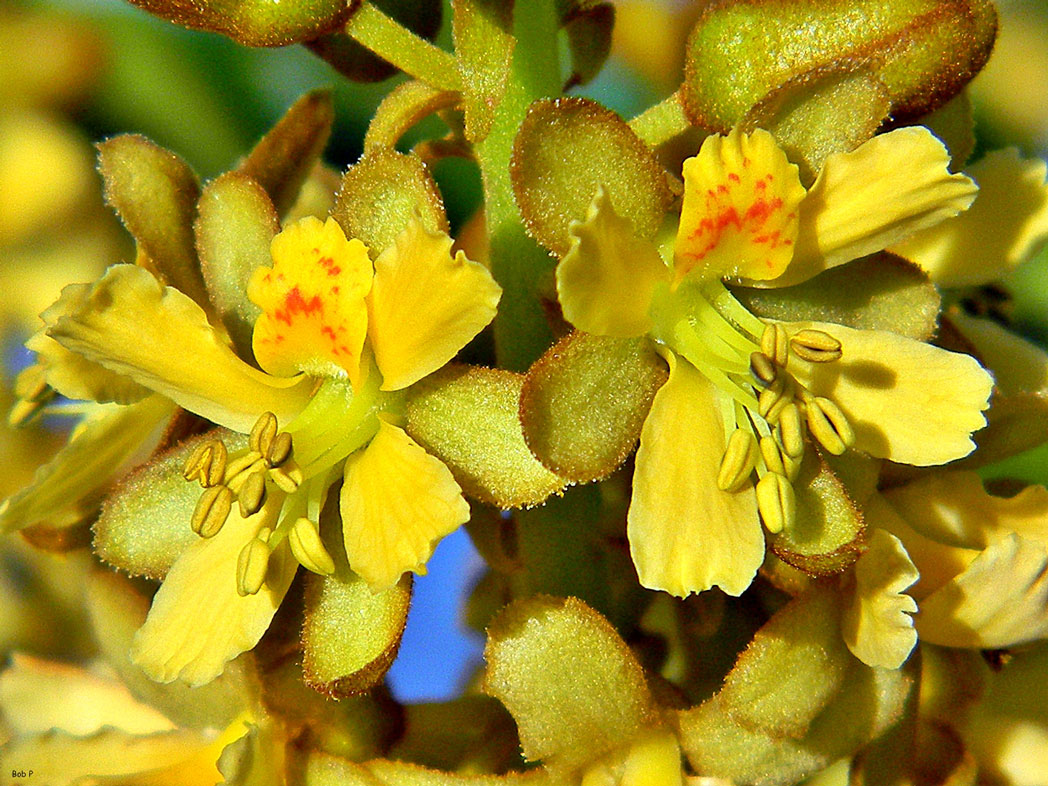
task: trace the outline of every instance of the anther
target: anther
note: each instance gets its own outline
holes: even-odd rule
[[[268,451],[265,455],[267,463],[272,467],[278,467],[284,463],[291,455],[292,447],[292,436],[286,432],[281,432],[276,435],[272,442]]]
[[[290,463],[282,467],[273,468],[269,472],[269,477],[280,489],[289,494],[294,493],[302,482],[304,478],[303,474],[300,468],[292,463]]]
[[[191,528],[195,533],[204,538],[211,538],[220,531],[226,520],[231,510],[233,499],[233,492],[227,486],[213,486],[206,489],[199,498],[191,519]]]
[[[795,509],[796,505],[794,491],[791,484],[784,476],[774,472],[768,472],[761,478],[756,487],[756,494],[759,512],[766,528],[770,532],[774,534],[792,526],[795,519]]]
[[[730,436],[721,464],[717,480],[718,487],[723,491],[736,491],[752,471],[756,463],[758,451],[757,445],[751,432],[737,429]]]
[[[276,416],[271,412],[266,411],[260,416],[253,427],[249,437],[249,446],[251,450],[256,451],[263,456],[267,455],[278,432],[278,424]]]
[[[808,426],[813,435],[831,454],[840,455],[854,443],[855,435],[846,417],[836,404],[829,399],[822,397],[815,397],[806,405]]]
[[[777,422],[783,410],[794,398],[794,386],[789,378],[785,375],[780,374],[772,385],[761,392],[758,398],[758,412],[767,421],[773,424]]]
[[[798,458],[802,456],[804,451],[804,429],[799,406],[792,400],[782,408],[778,421],[779,434],[785,453],[792,458]]]
[[[262,587],[265,581],[268,570],[271,552],[267,543],[269,532],[267,528],[263,528],[256,537],[243,547],[238,557],[237,568],[237,593],[243,597],[256,594]]]
[[[765,355],[761,352],[753,352],[750,356],[750,372],[759,386],[766,387],[770,385],[775,381],[777,374],[777,369],[773,362]]]
[[[841,358],[842,350],[840,341],[824,331],[809,329],[804,329],[795,334],[790,340],[790,346],[795,354],[805,360],[812,362],[832,362]]]
[[[265,480],[265,473],[261,471],[255,471],[247,476],[237,493],[237,499],[241,516],[245,518],[257,512],[261,507],[266,495]]]
[[[785,367],[788,359],[788,337],[785,329],[780,323],[769,323],[765,327],[761,337],[761,351],[766,357],[777,365]]]
[[[288,540],[292,553],[298,562],[308,570],[321,575],[332,575],[335,571],[335,564],[321,541],[317,525],[309,519],[302,517],[295,521],[288,535]]]
[[[791,481],[795,479],[800,467],[801,461],[785,454],[783,448],[773,436],[765,436],[760,439],[759,447],[766,466],[769,472],[777,473],[784,476]]]
[[[14,385],[14,392],[17,397],[28,402],[34,402],[43,398],[49,393],[53,393],[48,386],[44,368],[39,364],[34,364],[25,368],[17,375]]]
[[[43,396],[39,399],[35,400],[20,399],[14,403],[9,411],[7,420],[10,427],[15,428],[20,428],[31,422],[57,395],[54,391],[50,391],[50,396]]]
[[[247,470],[251,469],[261,461],[263,470],[265,467],[265,463],[262,459],[262,455],[258,452],[250,449],[249,451],[228,462],[224,474],[224,481],[227,485]]]
[[[189,481],[198,479],[202,487],[207,488],[219,485],[224,479],[227,457],[227,449],[221,440],[212,439],[205,442],[197,447],[186,461],[183,470],[183,477]]]

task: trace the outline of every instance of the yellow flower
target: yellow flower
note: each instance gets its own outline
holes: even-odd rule
[[[240,450],[216,440],[205,441],[186,463],[186,476],[205,487],[191,525],[200,536],[172,566],[134,643],[134,659],[156,680],[204,684],[219,674],[229,659],[253,646],[267,628],[299,565],[325,575],[335,570],[328,544],[340,541],[319,530],[320,514],[333,481],[344,478],[340,496],[342,538],[350,567],[376,591],[394,586],[406,571],[422,572],[436,542],[468,519],[470,510],[448,468],[417,445],[402,428],[403,389],[444,365],[493,318],[500,291],[485,268],[451,252],[451,239],[412,222],[372,264],[365,245],[346,239],[336,221],[306,217],[273,238],[272,267],[255,270],[248,294],[262,310],[255,323],[253,346],[261,371],[236,357],[196,303],[175,288],[161,286],[149,272],[132,265],[113,266],[97,284],[54,315],[48,333],[64,347],[223,426],[251,436]]]
[[[971,433],[982,426],[993,379],[973,359],[885,331],[860,330],[829,323],[765,323],[746,310],[721,283],[727,279],[767,288],[801,283],[824,270],[878,250],[967,209],[977,189],[967,177],[949,174],[947,151],[925,128],[904,128],[873,138],[852,152],[830,156],[811,189],[804,191],[796,170],[766,131],[708,137],[697,156],[684,162],[684,199],[676,237],[658,245],[635,236],[628,222],[616,215],[607,195],[600,190],[584,223],[573,225],[574,244],[557,269],[558,292],[565,317],[582,331],[619,337],[649,335],[670,365],[669,381],[657,392],[641,435],[627,529],[641,584],[682,596],[717,585],[734,596],[746,589],[764,558],[764,538],[756,513],[772,533],[790,526],[793,516],[792,481],[808,440],[837,455],[850,446],[875,456],[916,465],[942,464],[972,451]]]

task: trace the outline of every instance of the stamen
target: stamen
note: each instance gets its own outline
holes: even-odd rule
[[[198,446],[186,461],[183,470],[183,476],[188,482],[197,478],[204,489],[219,485],[223,480],[225,476],[227,457],[227,449],[221,440],[211,439]]]
[[[841,358],[842,354],[841,343],[835,338],[824,331],[809,329],[798,331],[790,340],[790,345],[794,353],[805,360],[818,363],[835,361]]]
[[[751,432],[741,429],[736,429],[730,436],[721,464],[717,482],[719,488],[723,491],[733,492],[739,488],[752,471],[756,463],[758,452],[757,444]]]
[[[227,464],[223,480],[227,485],[234,479],[262,458],[261,453],[251,450],[239,456]]]
[[[304,478],[302,470],[296,465],[289,463],[286,466],[273,468],[269,472],[269,477],[280,489],[289,494],[294,493],[302,482]]]
[[[815,397],[806,404],[808,424],[810,431],[829,452],[835,455],[840,455],[854,443],[855,435],[846,417],[836,404],[829,399],[822,397]]]
[[[332,575],[335,571],[335,565],[332,558],[322,543],[319,533],[317,524],[305,517],[300,517],[294,523],[288,535],[288,540],[292,553],[301,565],[312,572],[322,575]]]
[[[237,499],[241,517],[246,518],[255,513],[261,508],[266,496],[265,473],[261,471],[253,471],[244,481],[237,494]]]
[[[804,451],[804,428],[799,407],[795,402],[791,401],[783,407],[779,417],[779,435],[786,454],[792,458],[800,458]]]
[[[237,573],[237,590],[239,595],[243,597],[256,594],[264,584],[268,570],[271,551],[267,542],[271,533],[270,528],[262,528],[256,537],[246,544],[238,556]]]
[[[18,399],[9,412],[8,417],[9,426],[16,428],[24,426],[32,420],[49,404],[57,397],[57,392],[47,385],[45,369],[37,363],[24,369],[15,380],[14,391]]]
[[[785,329],[780,323],[771,323],[766,325],[761,336],[761,350],[764,355],[777,365],[785,367],[788,359],[788,337]]]
[[[233,500],[233,492],[226,486],[219,485],[207,488],[200,496],[191,519],[191,528],[199,536],[205,538],[211,538],[221,530],[230,513]]]
[[[278,431],[278,424],[276,416],[271,412],[266,411],[260,416],[253,427],[249,437],[249,448],[264,456],[268,454]]]
[[[288,459],[291,454],[293,445],[291,435],[286,432],[279,432],[273,440],[268,451],[265,455],[267,463],[272,467],[279,467]]]
[[[756,487],[756,493],[759,512],[764,524],[768,531],[774,534],[792,526],[794,522],[796,504],[794,492],[791,484],[783,475],[773,472],[768,472],[761,478]]]
[[[766,421],[772,424],[777,422],[784,408],[794,400],[794,386],[791,378],[787,375],[778,375],[775,382],[761,393],[758,400],[758,412]]]
[[[765,387],[769,386],[775,381],[777,374],[777,367],[769,357],[762,352],[753,352],[750,356],[750,371],[759,386]]]
[[[226,483],[231,489],[235,493],[239,494],[242,487],[250,476],[258,472],[264,472],[269,468],[264,458],[258,457],[252,463],[248,465],[234,476],[230,477],[228,471],[226,474]]]

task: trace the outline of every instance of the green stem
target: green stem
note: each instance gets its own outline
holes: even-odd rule
[[[527,369],[552,341],[552,334],[538,295],[543,279],[549,276],[553,265],[549,255],[526,234],[513,192],[510,171],[513,142],[529,105],[536,99],[559,94],[561,80],[557,49],[558,20],[554,0],[531,0],[516,4],[514,22],[515,47],[512,68],[505,96],[497,108],[490,133],[475,148],[483,180],[487,226],[490,241],[492,273],[504,291],[494,325],[497,359],[500,367],[521,371]]]
[[[639,138],[652,148],[664,143],[688,130],[691,126],[680,105],[680,95],[678,91],[657,104],[653,105],[629,122],[629,126]]]
[[[344,32],[359,43],[413,77],[441,90],[450,91],[461,90],[461,81],[456,60],[454,56],[416,35],[370,3],[365,2],[344,27]]]

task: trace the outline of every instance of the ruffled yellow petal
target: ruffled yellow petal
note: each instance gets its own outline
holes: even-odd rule
[[[60,317],[47,332],[62,345],[173,400],[181,406],[219,424],[248,433],[262,411],[272,411],[281,423],[289,422],[307,403],[311,386],[307,379],[279,379],[260,372],[238,358],[211,326],[201,308],[187,296],[172,287],[164,287],[150,273],[134,265],[112,266],[93,288],[80,309]]]
[[[670,272],[652,242],[636,236],[630,221],[617,215],[604,188],[597,191],[584,222],[571,224],[571,248],[556,269],[556,291],[566,320],[579,329],[591,334],[627,337],[646,334],[651,328],[652,322],[648,312],[657,283],[669,280]]]
[[[340,497],[345,549],[350,567],[376,590],[392,587],[406,570],[422,574],[437,541],[468,520],[469,508],[450,472],[443,463],[428,454],[400,428],[381,420],[379,431],[366,448],[353,454],[346,463],[345,480]]]
[[[136,734],[147,734],[174,729],[174,724],[155,709],[137,700],[121,682],[78,667],[47,661],[27,655],[14,654],[10,665],[0,676],[0,711],[12,732],[21,735],[45,732],[55,727],[79,736],[87,736],[107,726]]]
[[[922,640],[945,646],[975,648],[1004,648],[1048,637],[1048,552],[1044,543],[1011,534],[987,547],[965,571],[922,601],[914,623]]]
[[[453,243],[447,235],[427,231],[418,218],[413,217],[391,247],[386,249],[375,261],[375,282],[368,301],[370,323],[368,333],[377,364],[383,376],[382,390],[397,390],[408,386],[443,366],[494,318],[501,291],[485,267],[469,260],[460,252],[453,257],[450,252]]]
[[[994,280],[1032,257],[1048,240],[1048,166],[1042,159],[1022,159],[1014,148],[990,153],[964,171],[978,183],[978,196],[968,211],[911,237],[892,247],[892,251],[920,265],[938,285],[950,287],[980,285]]]
[[[996,387],[999,394],[1012,395],[1022,393],[1035,393],[1048,394],[1048,354],[1043,349],[1010,331],[990,319],[970,317],[966,313],[950,313],[950,320],[973,345],[978,356],[994,374]]]
[[[357,239],[347,240],[340,225],[332,218],[323,223],[316,217],[308,216],[290,225],[272,239],[273,268],[256,268],[248,287],[248,298],[263,311],[255,323],[251,346],[261,368],[277,376],[292,376],[300,372],[316,375],[339,376],[346,374],[356,387],[360,376],[360,358],[367,331],[367,312],[364,298],[372,286],[372,267],[367,247]]]
[[[260,512],[245,519],[234,510],[216,536],[194,542],[174,564],[156,595],[145,623],[134,637],[131,654],[133,660],[155,681],[168,683],[178,678],[191,685],[203,685],[222,673],[227,662],[255,645],[267,629],[291,582],[298,564],[292,557],[285,541],[272,552],[265,581],[257,593],[245,596],[238,594],[238,561],[241,551],[270,520],[264,507]]]
[[[577,328],[588,333],[619,337],[639,336],[649,331],[652,325],[648,310],[655,287],[659,282],[668,280],[670,273],[653,243],[635,235],[630,222],[616,214],[607,193],[601,187],[589,209],[585,222],[571,224],[572,246],[558,266],[556,273],[558,296],[565,318]]]
[[[764,557],[765,545],[753,488],[749,482],[736,492],[720,491],[716,481],[727,440],[720,412],[720,397],[713,385],[686,362],[669,355],[670,379],[657,393],[643,428],[636,463],[627,531],[632,555],[641,585],[682,597],[718,586],[725,592],[737,597],[749,586]]]
[[[790,163],[768,132],[759,129],[748,135],[735,129],[726,137],[712,135],[706,138],[697,156],[687,159],[683,166],[685,189],[675,251],[675,274],[678,281],[690,273],[700,279],[743,277],[756,280],[776,279],[785,270],[793,254],[798,228],[798,207],[805,195],[796,166]]]
[[[827,158],[817,180],[800,206],[800,225],[794,258],[785,274],[773,282],[773,286],[789,286],[806,280],[826,269],[885,248],[914,233],[932,226],[967,209],[978,189],[968,177],[948,172],[949,155],[942,143],[923,127],[907,127],[877,136],[850,152],[835,154]]]
[[[918,610],[913,598],[903,592],[917,581],[919,575],[899,539],[882,529],[874,529],[869,537],[867,550],[856,563],[854,570],[855,583],[854,592],[843,611],[842,632],[845,642],[852,653],[870,667],[899,668],[918,642],[911,615]]]
[[[986,491],[978,474],[970,471],[941,471],[925,475],[907,484],[887,491],[885,497],[895,509],[912,527],[925,536],[952,546],[971,549],[982,549],[999,539],[1012,533],[1048,544],[1048,488],[1032,484],[1012,497],[993,496]]]
[[[794,356],[790,361],[790,372],[815,395],[833,399],[847,417],[856,434],[855,447],[874,456],[917,466],[937,465],[965,456],[975,448],[970,434],[986,424],[982,412],[986,409],[994,380],[971,356],[951,352],[886,331],[858,330],[834,324],[807,322],[787,325],[789,333],[809,328],[827,333],[841,342],[843,356],[833,363],[810,363]]]

